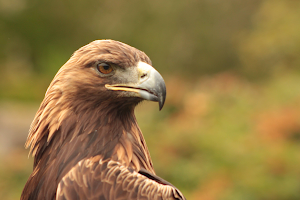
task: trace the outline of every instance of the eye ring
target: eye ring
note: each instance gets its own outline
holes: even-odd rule
[[[101,63],[97,64],[97,69],[100,73],[105,74],[109,74],[113,71],[113,67],[109,64],[105,63]]]

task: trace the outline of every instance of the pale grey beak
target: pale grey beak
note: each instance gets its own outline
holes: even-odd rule
[[[151,65],[148,64],[143,62],[139,62],[137,66],[138,74],[138,82],[134,84],[120,84],[110,85],[106,84],[105,86],[107,89],[134,92],[135,96],[142,98],[146,100],[158,102],[159,104],[159,110],[161,110],[164,104],[166,97],[166,88],[164,80],[158,71],[154,69]]]

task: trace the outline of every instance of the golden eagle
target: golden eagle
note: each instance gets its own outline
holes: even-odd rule
[[[144,138],[135,118],[134,111],[135,106],[143,100],[158,101],[160,110],[163,107],[166,95],[166,88],[163,78],[151,65],[151,61],[145,53],[124,43],[112,40],[96,40],[77,50],[65,64],[59,70],[50,85],[32,123],[26,144],[34,158],[33,170],[23,190],[21,200],[34,199],[52,200],[57,199],[71,200],[80,199],[106,200],[149,199],[185,199],[181,192],[171,184],[156,175],[152,163]]]

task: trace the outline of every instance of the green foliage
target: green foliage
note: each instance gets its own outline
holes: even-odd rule
[[[292,69],[299,69],[300,60],[299,56],[300,50],[300,28],[300,15],[299,10],[300,6],[300,2],[290,0],[286,1],[274,0],[265,0],[253,16],[252,29],[241,34],[239,48],[239,55],[244,72],[253,76],[262,75],[267,75],[276,72]]]

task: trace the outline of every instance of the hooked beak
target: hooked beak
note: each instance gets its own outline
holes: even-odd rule
[[[138,82],[136,83],[124,84],[116,84],[112,85],[106,84],[105,87],[110,90],[126,91],[135,93],[134,94],[134,96],[142,98],[146,100],[152,101],[159,102],[159,110],[161,110],[164,104],[166,96],[166,88],[164,80],[157,70],[156,71],[153,67],[148,64],[144,62],[139,62],[137,66],[138,74]]]

